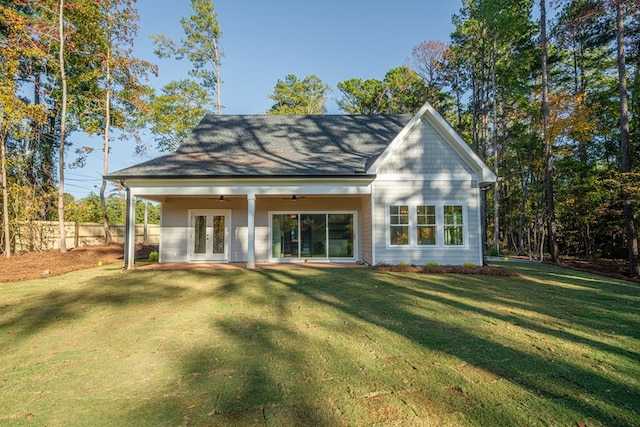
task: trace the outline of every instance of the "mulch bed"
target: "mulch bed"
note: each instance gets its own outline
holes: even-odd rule
[[[379,264],[371,268],[377,271],[392,272],[408,272],[430,274],[468,274],[494,276],[503,276],[507,277],[512,276],[520,276],[517,272],[498,266],[435,266],[397,265]]]
[[[0,283],[28,280],[64,274],[72,271],[94,267],[101,265],[123,262],[123,244],[113,244],[73,248],[63,255],[58,251],[49,251],[14,254],[9,259],[0,255]],[[380,264],[371,268],[378,271],[399,272],[413,272],[429,274],[470,274],[496,276],[517,276],[518,273],[500,266],[436,266],[394,265]],[[627,260],[606,259],[584,260],[577,258],[563,257],[561,265],[568,268],[615,278],[623,280],[631,280],[640,284],[640,279],[628,279],[628,264]],[[150,252],[159,250],[157,245],[145,245],[137,244],[135,256],[136,260],[143,260],[148,258]]]
[[[124,250],[122,244],[111,243],[102,245],[73,248],[64,253],[57,251],[44,251],[13,254],[9,258],[0,255],[0,283],[20,281],[60,275],[73,271],[122,262],[124,258]],[[147,259],[151,251],[158,250],[158,245],[145,245],[137,244],[136,248],[135,259]]]

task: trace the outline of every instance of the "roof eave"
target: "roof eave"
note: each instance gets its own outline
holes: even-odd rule
[[[376,174],[358,173],[352,174],[320,175],[252,175],[190,175],[186,176],[164,175],[141,175],[111,174],[105,175],[104,179],[114,182],[118,182],[121,180],[183,180],[187,181],[206,180],[249,180],[253,181],[260,180],[285,180],[316,179],[320,180],[327,179],[347,179],[351,180],[355,179],[368,180],[372,180],[376,178]]]

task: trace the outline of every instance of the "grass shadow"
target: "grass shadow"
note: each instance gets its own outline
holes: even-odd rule
[[[549,400],[569,413],[576,414],[601,425],[638,425],[640,410],[640,390],[637,379],[640,374],[636,349],[628,350],[581,335],[592,334],[599,335],[624,331],[630,340],[637,340],[638,306],[633,304],[637,290],[632,287],[623,295],[608,293],[606,299],[591,295],[600,288],[594,286],[588,291],[554,285],[554,274],[538,270],[532,278],[525,277],[514,284],[513,280],[498,278],[483,291],[474,290],[475,280],[466,276],[456,278],[465,284],[450,286],[451,279],[440,281],[436,278],[407,274],[382,273],[340,280],[333,272],[325,271],[325,276],[312,287],[288,285],[293,292],[299,292],[321,304],[326,304],[353,317],[400,335],[430,351],[442,352],[487,371],[500,378],[526,388],[533,395]],[[436,304],[446,306],[461,318],[471,317],[491,325],[484,334],[471,333],[466,325],[429,316],[427,310],[413,309]],[[534,349],[520,348],[516,338],[512,342],[495,340],[490,331],[511,326],[535,336],[531,341]],[[528,288],[526,308],[533,316],[529,319],[521,317],[523,305],[514,297],[511,302],[504,300],[504,291],[514,287]],[[590,352],[583,355],[585,363],[569,362],[554,353],[553,348],[561,343],[569,352],[574,344],[578,350]],[[625,324],[598,318],[607,313],[616,313],[617,309],[630,310],[632,315]],[[264,272],[265,278],[287,284],[296,276],[294,271]],[[575,309],[567,312],[565,308],[553,307],[558,301],[567,306],[571,303]],[[576,273],[574,285],[582,285],[581,275]],[[554,322],[561,326],[545,326],[546,322]],[[501,306],[501,313],[488,308]],[[616,289],[620,285],[614,281],[609,286]],[[474,421],[482,424],[488,420],[479,418]],[[414,286],[397,285],[410,281]],[[429,292],[415,291],[426,286]],[[501,415],[499,410],[494,415],[498,421]],[[535,314],[546,318],[537,320]],[[511,308],[517,310],[509,315]],[[618,371],[612,374],[605,370]],[[579,317],[574,314],[583,311]]]
[[[58,279],[34,282],[32,289],[10,292],[0,308],[0,327],[3,349],[30,352],[35,345],[47,346],[42,366],[27,365],[1,372],[8,396],[14,395],[18,382],[28,385],[60,381],[55,400],[70,402],[75,415],[82,403],[87,413],[102,410],[98,425],[124,425],[143,421],[155,425],[438,425],[640,425],[639,288],[613,280],[598,281],[593,276],[542,266],[518,266],[521,278],[385,273],[365,269],[138,271],[95,270],[89,278],[77,272]],[[55,424],[64,416],[53,412],[50,419],[40,418],[40,424]],[[84,391],[61,396],[72,385]],[[56,340],[67,340],[59,355]],[[111,372],[119,383],[111,384],[107,378]],[[74,339],[87,340],[78,346],[71,343]],[[52,344],[32,343],[47,338]]]

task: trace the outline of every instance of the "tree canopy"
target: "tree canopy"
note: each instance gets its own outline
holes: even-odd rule
[[[424,79],[406,66],[400,66],[387,72],[383,81],[372,79],[353,78],[338,83],[338,88],[344,94],[337,102],[341,109],[350,114],[391,114],[414,113],[428,100],[428,87]]]
[[[631,276],[638,276],[636,225],[639,219],[640,179],[640,12],[637,0],[516,0],[462,0],[459,12],[451,18],[455,27],[450,40],[418,40],[405,61],[380,76],[356,76],[337,83],[339,109],[348,114],[378,114],[415,113],[425,101],[432,103],[470,145],[500,176],[500,182],[482,193],[484,242],[488,253],[516,254],[538,259],[568,256],[597,257],[629,257]],[[191,0],[193,14],[180,20],[186,37],[176,41],[159,34],[154,38],[158,55],[188,62],[188,74],[156,91],[141,82],[156,69],[133,55],[137,16],[133,0],[19,0],[11,2],[0,0],[0,170],[2,193],[3,226],[0,236],[2,253],[10,255],[13,228],[18,221],[63,218],[71,203],[64,189],[66,137],[77,132],[103,135],[105,155],[109,152],[110,129],[124,130],[130,135],[147,131],[162,151],[175,149],[204,115],[214,109],[221,113],[221,28],[212,0]],[[301,78],[291,73],[275,83],[268,114],[325,114],[332,88],[314,74]]]
[[[273,93],[268,96],[273,100],[275,104],[266,112],[269,114],[309,114],[316,115],[325,113],[327,96],[331,89],[329,85],[323,84],[320,78],[314,75],[310,75],[301,80],[295,74],[288,74],[283,81],[278,79]]]

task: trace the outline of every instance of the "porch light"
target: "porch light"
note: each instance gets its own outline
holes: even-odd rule
[[[293,195],[291,199],[292,202],[297,202],[297,198],[296,195]]]

